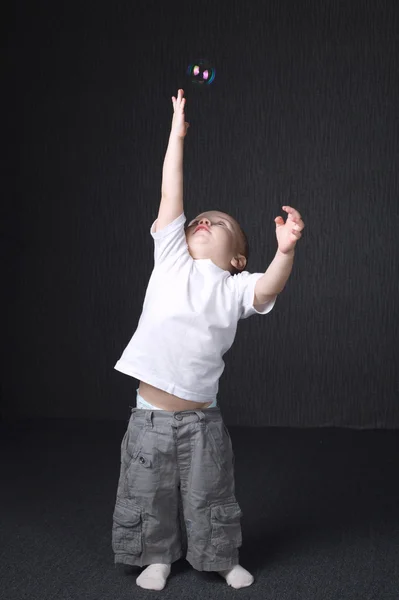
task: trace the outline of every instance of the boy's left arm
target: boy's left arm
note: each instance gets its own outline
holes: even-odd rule
[[[275,218],[276,228],[276,235],[278,243],[278,249],[276,255],[263,276],[259,278],[255,286],[254,299],[254,305],[263,305],[272,296],[279,294],[284,288],[292,270],[296,243],[302,236],[302,231],[305,226],[300,213],[295,209],[289,206],[282,206],[283,210],[289,214],[286,223],[281,216]]]

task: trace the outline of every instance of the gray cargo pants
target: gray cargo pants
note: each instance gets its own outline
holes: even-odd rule
[[[240,520],[242,513],[235,497],[234,470],[234,458],[231,440],[219,408],[173,412],[133,408],[128,427],[121,444],[121,468],[113,520],[112,543],[116,563],[141,566],[157,563],[172,563],[183,556],[183,548],[187,545],[186,559],[196,570],[211,571],[229,569],[238,563],[238,549],[242,542]]]

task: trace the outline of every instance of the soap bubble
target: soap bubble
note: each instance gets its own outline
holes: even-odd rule
[[[187,74],[190,78],[192,83],[196,85],[210,85],[214,81],[216,72],[214,67],[211,65],[209,61],[204,59],[201,59],[197,61],[190,64],[187,70]]]

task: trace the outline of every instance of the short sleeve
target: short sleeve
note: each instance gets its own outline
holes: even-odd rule
[[[255,286],[258,279],[262,277],[265,273],[250,273],[245,271],[231,277],[233,281],[236,289],[239,306],[239,318],[244,319],[256,314],[264,315],[270,312],[274,306],[277,298],[277,295],[270,296],[266,303],[256,308],[254,306],[254,300]]]
[[[184,226],[186,219],[184,213],[159,231],[155,231],[157,220],[152,224],[150,231],[152,237],[154,241],[154,259],[155,265],[163,265],[161,264],[171,265],[175,263],[180,257],[189,255]]]

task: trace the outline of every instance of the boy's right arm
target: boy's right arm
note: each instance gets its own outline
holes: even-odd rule
[[[156,231],[159,231],[182,214],[184,210],[183,205],[183,159],[184,141],[189,125],[185,120],[184,108],[185,104],[184,91],[179,88],[177,98],[172,97],[172,100],[174,112],[168,146],[163,164],[161,200],[156,226]]]

